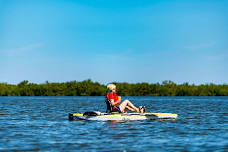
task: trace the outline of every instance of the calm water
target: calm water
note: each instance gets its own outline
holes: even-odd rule
[[[228,97],[128,97],[131,101],[137,105],[143,104],[147,106],[147,111],[154,112],[168,112],[175,113],[179,115],[178,119],[166,121],[152,120],[117,122],[81,121],[68,121],[68,113],[77,112],[93,111],[94,110],[104,112],[105,106],[104,97],[0,97],[0,151],[128,151],[205,151],[228,151]]]

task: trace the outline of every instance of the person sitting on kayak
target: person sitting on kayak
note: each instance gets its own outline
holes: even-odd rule
[[[129,110],[133,112],[136,112],[141,113],[145,112],[145,105],[144,107],[140,106],[138,107],[140,108],[136,108],[129,100],[124,100],[119,106],[119,104],[121,101],[121,97],[119,96],[117,100],[116,90],[116,86],[113,84],[109,84],[107,85],[106,100],[108,100],[110,102],[112,107],[111,108],[111,112],[125,112]]]

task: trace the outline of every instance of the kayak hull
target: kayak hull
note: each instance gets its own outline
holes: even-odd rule
[[[75,113],[73,114],[69,114],[69,120],[90,120],[107,121],[120,121],[141,120],[145,120],[162,119],[176,119],[178,115],[177,114],[167,113],[100,113],[96,115],[86,115],[82,113]]]

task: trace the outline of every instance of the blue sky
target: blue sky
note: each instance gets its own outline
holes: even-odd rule
[[[14,84],[26,80],[36,83],[43,83],[47,81],[53,82],[78,81],[89,79],[105,84],[113,81],[134,83],[139,82],[143,82],[156,83],[165,80],[171,80],[177,83],[182,83],[187,82],[197,84],[214,83],[219,84],[228,83],[228,1],[224,0],[113,0],[41,0],[37,1],[25,0],[0,0],[0,82],[5,82]]]

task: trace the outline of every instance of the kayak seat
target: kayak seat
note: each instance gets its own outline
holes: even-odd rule
[[[106,109],[106,113],[111,113],[112,111],[112,107],[111,103],[109,99],[105,99],[106,107],[107,105]]]

